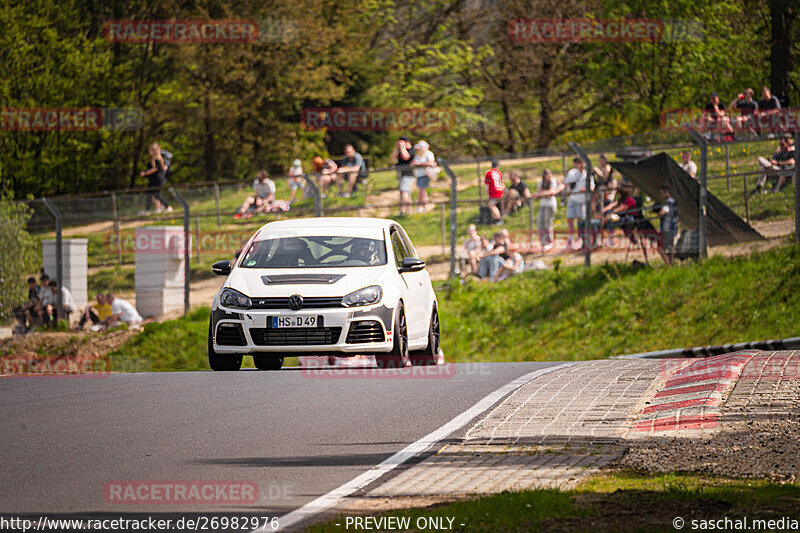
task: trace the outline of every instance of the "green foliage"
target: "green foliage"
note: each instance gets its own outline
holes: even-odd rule
[[[4,324],[10,321],[13,317],[11,312],[14,307],[23,303],[27,296],[27,278],[37,270],[38,249],[36,240],[27,233],[26,228],[31,215],[29,208],[23,203],[13,201],[13,194],[3,191],[0,195],[0,324]]]
[[[655,350],[780,338],[795,336],[800,326],[800,319],[792,310],[800,306],[800,247],[791,246],[743,257],[729,258],[716,256],[701,264],[691,263],[672,268],[661,267],[640,269],[612,264],[594,267],[588,271],[578,268],[561,268],[555,271],[529,273],[493,285],[470,281],[440,298],[443,349],[448,359],[454,361],[581,360]]]

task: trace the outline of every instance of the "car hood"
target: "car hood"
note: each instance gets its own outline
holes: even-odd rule
[[[384,265],[376,267],[353,267],[334,269],[265,269],[235,268],[228,278],[224,286],[233,288],[250,297],[279,297],[297,294],[310,297],[317,296],[344,296],[356,290],[378,283],[388,266]]]

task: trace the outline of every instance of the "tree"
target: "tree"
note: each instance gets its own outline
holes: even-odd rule
[[[27,288],[26,280],[29,275],[35,272],[37,261],[37,241],[25,230],[32,213],[26,204],[13,201],[13,194],[4,191],[0,195],[0,324],[9,323],[13,318],[12,311],[14,307],[19,305],[25,300]]]

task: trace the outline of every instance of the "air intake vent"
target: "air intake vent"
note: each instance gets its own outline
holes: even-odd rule
[[[245,346],[246,344],[243,331],[241,324],[235,323],[222,323],[217,326],[216,339],[216,344],[220,346]]]
[[[261,346],[296,346],[319,345],[330,345],[338,343],[341,333],[342,327],[325,327],[321,328],[250,328],[250,334],[253,340],[254,344]]]
[[[346,343],[350,344],[365,343],[381,342],[385,341],[383,329],[380,323],[376,321],[359,321],[351,324],[347,337]]]

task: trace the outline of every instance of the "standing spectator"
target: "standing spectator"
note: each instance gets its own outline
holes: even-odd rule
[[[400,195],[400,213],[403,215],[411,214],[411,188],[414,183],[414,169],[411,165],[412,160],[414,159],[415,153],[410,140],[407,136],[402,136],[395,145],[392,156],[397,166],[398,183],[398,187]]]
[[[339,195],[348,198],[351,196],[356,183],[359,178],[365,178],[367,175],[366,165],[361,154],[355,151],[354,146],[349,144],[345,146],[345,154],[343,159],[339,162],[336,181],[339,189]],[[347,191],[343,193],[343,184],[346,179],[347,183]]]
[[[568,198],[567,209],[568,238],[567,249],[576,249],[574,243],[574,239],[576,220],[581,220],[585,218],[586,210],[586,185],[587,175],[585,162],[579,157],[573,158],[573,168],[568,171],[564,183],[566,188],[570,193]],[[590,193],[594,188],[594,181],[593,176],[588,176]],[[589,241],[584,234],[583,241]],[[589,242],[585,242],[584,245],[588,246]]]
[[[92,330],[95,331],[102,329],[107,323],[112,314],[111,311],[111,306],[106,301],[106,296],[100,292],[96,296],[96,301],[87,307],[82,316],[76,329],[83,329],[86,322],[90,320],[93,324]]]
[[[336,173],[338,166],[335,161],[329,158],[323,160],[322,157],[317,156],[313,158],[312,163],[314,167],[314,170],[318,175],[317,185],[322,199],[326,197],[325,191],[331,182],[336,181]]]
[[[794,168],[795,162],[795,150],[791,136],[787,136],[780,139],[778,147],[770,160],[763,157],[758,157],[758,162],[761,168],[761,172],[758,179],[756,187],[751,194],[755,194],[759,192],[766,192],[766,186],[768,177],[773,177],[784,171]],[[771,192],[778,192],[785,182],[785,177],[779,176],[776,184]]]
[[[482,238],[478,234],[475,224],[470,224],[468,231],[468,236],[464,243],[464,247],[471,273],[478,273],[478,265],[481,258],[486,250],[484,246]]]
[[[672,197],[668,186],[662,186],[660,190],[664,203],[658,211],[660,222],[661,245],[659,248],[659,252],[666,265],[671,265],[674,259],[674,253],[675,239],[678,229],[678,207],[676,202]]]
[[[109,325],[115,325],[120,323],[124,323],[130,326],[141,324],[143,320],[133,305],[126,300],[117,298],[111,293],[106,294],[106,301],[111,307],[111,315],[108,320]]]
[[[527,185],[522,180],[520,176],[512,170],[509,174],[511,184],[508,188],[504,190],[504,194],[502,204],[502,215],[505,216],[515,211],[521,207],[523,203],[529,201],[532,195]]]
[[[545,169],[538,186],[538,190],[535,196],[540,198],[539,209],[537,220],[537,226],[543,253],[553,249],[554,243],[553,224],[555,219],[558,202],[556,195],[564,189],[563,185],[558,182],[549,169]]]
[[[288,172],[287,184],[290,190],[290,195],[289,202],[290,204],[294,202],[296,194],[298,188],[304,193],[305,186],[303,182],[303,175],[302,164],[299,159],[295,159],[292,164]]]
[[[697,171],[697,166],[695,162],[691,160],[691,152],[688,150],[684,150],[681,154],[681,162],[679,166],[694,179],[696,179]]]
[[[269,207],[275,199],[275,194],[276,188],[275,184],[268,176],[265,170],[258,171],[257,178],[253,181],[254,195],[246,198],[239,210],[233,218],[239,219],[239,218],[252,216],[251,211],[260,212],[266,212]]]
[[[148,151],[150,158],[147,169],[142,171],[139,176],[148,176],[148,187],[154,188],[156,187],[163,188],[166,184],[166,180],[169,168],[163,156],[161,146],[155,142],[149,146]],[[155,210],[158,214],[163,211],[172,212],[173,209],[163,197],[160,190],[156,190],[149,193],[147,197],[145,210],[143,214],[149,216],[154,199],[156,203]]]
[[[499,163],[494,158],[491,162],[491,168],[486,172],[484,180],[489,200],[489,209],[492,216],[492,222],[497,225],[502,224],[502,215],[501,210],[504,191],[503,177],[499,167]]]
[[[754,99],[754,90],[748,87],[744,92],[739,94],[729,105],[729,109],[736,108],[739,112],[739,116],[735,117],[735,128],[740,131],[745,130],[755,134],[756,132],[754,120],[754,116],[759,108],[758,104]]]
[[[411,162],[416,180],[416,185],[419,190],[417,213],[424,213],[427,208],[427,190],[430,184],[430,172],[436,165],[435,157],[426,141],[420,140],[414,147],[415,152]]]

